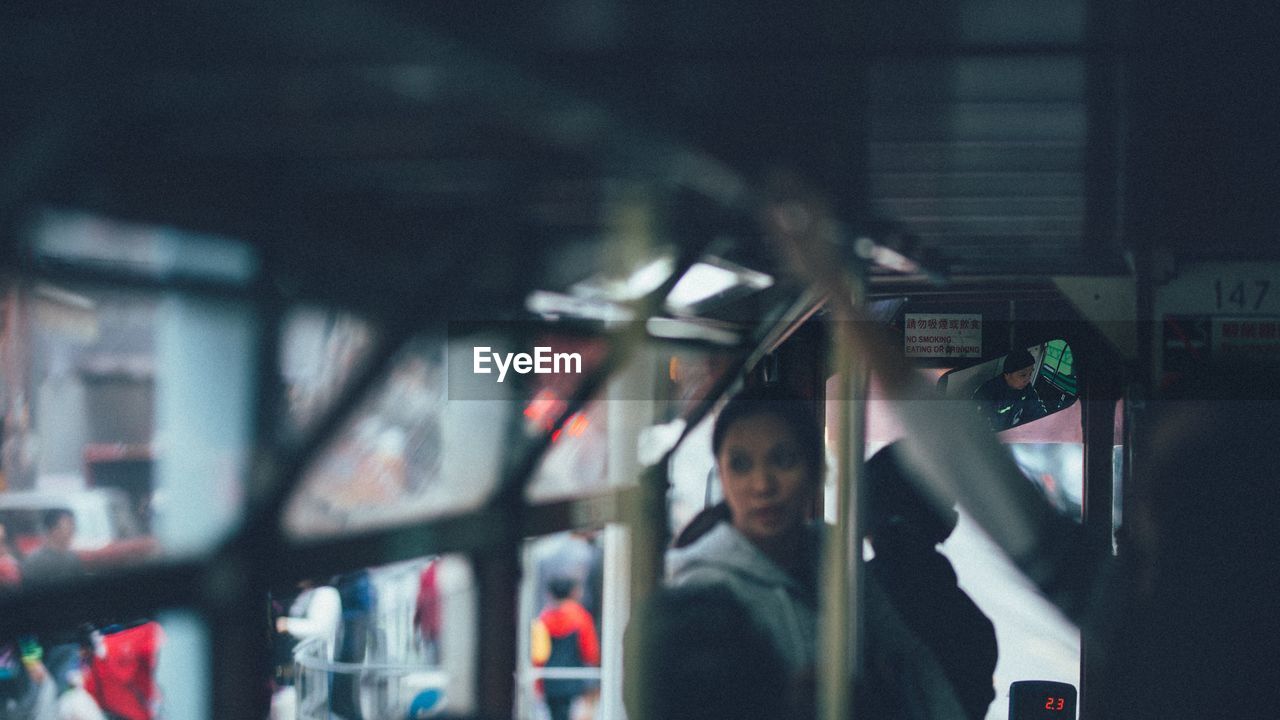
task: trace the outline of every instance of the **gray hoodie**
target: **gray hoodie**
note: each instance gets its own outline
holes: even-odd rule
[[[815,659],[817,613],[810,596],[797,582],[762,553],[745,537],[728,523],[721,522],[690,546],[672,551],[667,555],[668,583],[673,586],[708,585],[725,585],[750,611],[754,619],[772,640],[790,669],[795,673],[812,667]]]
[[[766,632],[793,673],[810,671],[816,662],[817,608],[803,587],[768,558],[730,524],[723,521],[690,546],[670,551],[667,557],[668,585],[677,586],[705,584],[726,586],[748,608],[754,621]],[[966,716],[940,665],[925,644],[909,630],[880,586],[867,576],[865,623],[869,634],[866,667],[871,690],[883,696],[886,709],[895,717],[940,720]],[[818,529],[814,529],[812,562],[818,563]]]

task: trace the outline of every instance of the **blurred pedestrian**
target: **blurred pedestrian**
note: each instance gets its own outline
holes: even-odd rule
[[[324,643],[326,659],[332,660],[335,650],[336,638],[341,618],[341,596],[335,587],[324,585],[317,585],[311,580],[299,581],[299,587],[302,591],[292,605],[288,616],[277,618],[276,628],[279,633],[286,633],[300,640],[319,638]]]
[[[71,549],[77,528],[75,518],[70,510],[63,508],[56,508],[45,511],[42,517],[42,523],[45,533],[44,543],[28,556],[22,566],[22,575],[26,582],[42,582],[54,579],[81,576],[84,572],[84,567],[78,556]]]
[[[376,592],[369,571],[362,569],[335,578],[333,585],[338,589],[341,606],[341,618],[334,658],[337,662],[354,663],[364,663],[376,607]],[[347,720],[362,720],[355,674],[337,673],[332,688],[333,710]]]
[[[41,520],[46,534],[43,544],[28,556],[22,566],[22,577],[25,584],[39,583],[83,576],[85,571],[82,562],[72,548],[77,528],[74,514],[66,508],[53,508],[44,512]],[[59,693],[66,691],[71,685],[71,674],[80,670],[79,644],[74,632],[45,636],[44,664],[56,683]]]
[[[111,626],[105,632],[85,627],[81,639],[83,651],[86,658],[83,674],[83,689],[94,699],[110,720],[153,720],[157,717],[160,695],[155,676],[163,634],[160,625],[153,621],[145,621],[123,626]]]
[[[57,693],[56,686],[43,663],[43,650],[35,638],[25,637],[14,643],[0,643],[0,720],[54,720]]]
[[[328,585],[317,585],[311,579],[304,579],[297,584],[301,592],[290,607],[289,615],[276,618],[275,628],[278,633],[289,635],[301,641],[318,639],[323,649],[322,659],[332,662],[341,618],[341,598],[337,589]],[[272,697],[272,718],[290,718],[298,714],[309,717],[311,713],[323,712],[327,719],[331,710],[330,681],[328,672],[316,671],[314,675],[306,675],[311,669],[303,668],[302,673],[313,680],[304,684],[299,678],[294,678],[294,684],[279,688]],[[305,689],[306,697],[301,694],[300,689]]]
[[[536,606],[535,611],[553,600],[549,582],[556,577],[567,577],[573,579],[579,584],[581,596],[580,602],[597,622],[597,632],[601,609],[603,552],[598,542],[598,533],[573,529],[540,542],[536,551]]]
[[[548,582],[553,600],[540,614],[534,624],[531,643],[533,664],[537,667],[566,668],[599,666],[600,650],[593,619],[578,600],[581,593],[580,586],[573,578],[557,577]],[[542,683],[543,695],[552,720],[569,720],[573,702],[589,688],[586,679],[544,679]]]
[[[442,611],[442,601],[439,577],[442,559],[438,557],[430,559],[420,572],[412,625],[417,629],[427,663],[431,665],[439,664],[441,655]]]

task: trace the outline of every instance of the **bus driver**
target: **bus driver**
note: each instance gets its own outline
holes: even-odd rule
[[[980,413],[995,431],[1004,430],[1045,416],[1047,411],[1031,381],[1035,367],[1035,360],[1028,350],[1015,350],[1005,357],[1002,367],[1002,373],[985,382],[975,390],[972,399],[978,404]]]

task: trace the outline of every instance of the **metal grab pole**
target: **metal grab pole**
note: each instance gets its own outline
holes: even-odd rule
[[[854,703],[854,685],[860,671],[862,632],[861,619],[864,589],[861,575],[860,474],[865,443],[865,398],[866,369],[876,364],[864,342],[867,333],[861,331],[859,307],[864,291],[863,278],[847,271],[848,266],[834,251],[839,231],[826,206],[800,184],[783,182],[777,189],[780,197],[766,207],[766,226],[798,276],[805,278],[826,297],[834,320],[831,352],[839,380],[838,412],[836,525],[827,535],[823,551],[815,684],[817,717],[823,720],[850,720]]]
[[[861,480],[863,449],[865,445],[867,373],[855,350],[853,338],[846,326],[851,319],[837,320],[830,350],[838,379],[837,397],[827,399],[838,403],[836,450],[836,521],[824,544],[821,582],[817,676],[817,712],[821,720],[849,720],[853,715],[855,681],[861,674],[864,587],[861,564],[863,491]]]

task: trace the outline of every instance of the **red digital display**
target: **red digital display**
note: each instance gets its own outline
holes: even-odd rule
[[[1070,684],[1052,681],[1018,681],[1011,684],[1009,700],[1009,720],[1075,720],[1077,697],[1075,688]]]

